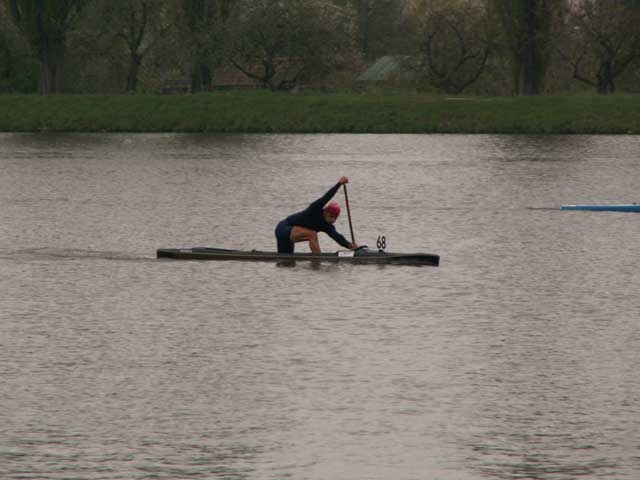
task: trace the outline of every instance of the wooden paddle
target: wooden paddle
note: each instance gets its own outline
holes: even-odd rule
[[[351,217],[349,204],[346,184],[343,184],[344,189],[345,201],[347,209],[348,218],[351,236],[352,242],[355,246],[355,242],[353,230]]]

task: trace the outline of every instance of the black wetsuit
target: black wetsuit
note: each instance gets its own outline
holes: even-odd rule
[[[350,244],[344,236],[337,232],[333,224],[326,222],[323,215],[323,209],[326,203],[330,201],[342,185],[339,182],[320,198],[312,203],[305,210],[292,214],[277,224],[275,231],[279,253],[293,253],[294,249],[294,245],[290,237],[293,226],[300,226],[312,230],[325,233],[343,247],[349,248]]]

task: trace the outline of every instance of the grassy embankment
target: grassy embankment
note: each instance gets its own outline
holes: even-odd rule
[[[323,94],[307,93],[295,95],[264,92],[222,92],[209,94],[168,96],[152,95],[14,95],[0,96],[0,131],[139,132],[220,132],[427,133],[501,133],[640,134],[640,95],[616,95],[610,96],[582,95],[526,97],[454,97],[430,95]]]

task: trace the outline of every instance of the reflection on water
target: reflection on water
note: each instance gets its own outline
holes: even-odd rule
[[[639,222],[634,214],[559,211],[561,203],[624,203],[636,200],[640,137],[395,135],[134,135],[0,134],[0,292],[0,477],[57,479],[246,478],[389,479],[636,478],[640,467],[638,448],[640,381],[635,367],[640,361],[637,292]],[[355,237],[371,245],[384,234],[391,252],[427,251],[441,255],[440,268],[334,264],[172,261],[155,259],[156,248],[205,246],[274,251],[273,228],[278,221],[324,193],[342,175],[350,176],[349,194]],[[320,245],[328,251],[339,248],[324,236]],[[337,229],[348,233],[346,218],[339,219]]]

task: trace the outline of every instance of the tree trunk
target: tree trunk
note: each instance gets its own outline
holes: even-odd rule
[[[130,64],[127,79],[127,92],[134,93],[136,92],[137,88],[139,72],[142,61],[142,56],[136,54],[132,54],[130,58]]]
[[[40,69],[40,92],[45,95],[48,94],[61,93],[63,90],[64,77],[63,79],[64,67],[64,39],[63,41],[48,43],[40,52],[38,58]]]
[[[369,0],[360,0],[359,5],[359,10],[358,14],[359,16],[360,38],[360,48],[367,60],[372,60],[372,53],[370,50],[370,9]]]
[[[541,47],[538,36],[541,34],[539,22],[539,8],[537,0],[530,0],[527,2],[526,25],[526,38],[522,55],[520,93],[522,95],[536,95],[541,94],[543,73],[545,67],[541,59]]]
[[[548,63],[549,45],[553,19],[552,15],[554,7],[560,3],[556,0],[493,0],[492,4],[496,7],[504,30],[511,55],[512,71],[514,86],[514,94],[519,95],[537,95],[542,93],[545,75]]]
[[[211,90],[212,84],[212,72],[207,62],[206,57],[197,59],[192,70],[191,81],[192,92],[199,92]]]
[[[610,94],[615,92],[615,88],[613,71],[612,66],[610,62],[607,62],[601,65],[600,71],[597,76],[597,92],[600,94]]]
[[[521,66],[521,76],[519,86],[519,95],[529,96],[538,95],[542,92],[542,78],[541,71],[542,65],[535,59],[536,52],[532,50],[526,52],[526,56]]]
[[[264,79],[263,84],[272,91],[278,90],[278,85],[276,85],[274,79],[276,71],[274,63],[272,57],[263,62],[264,72]]]

